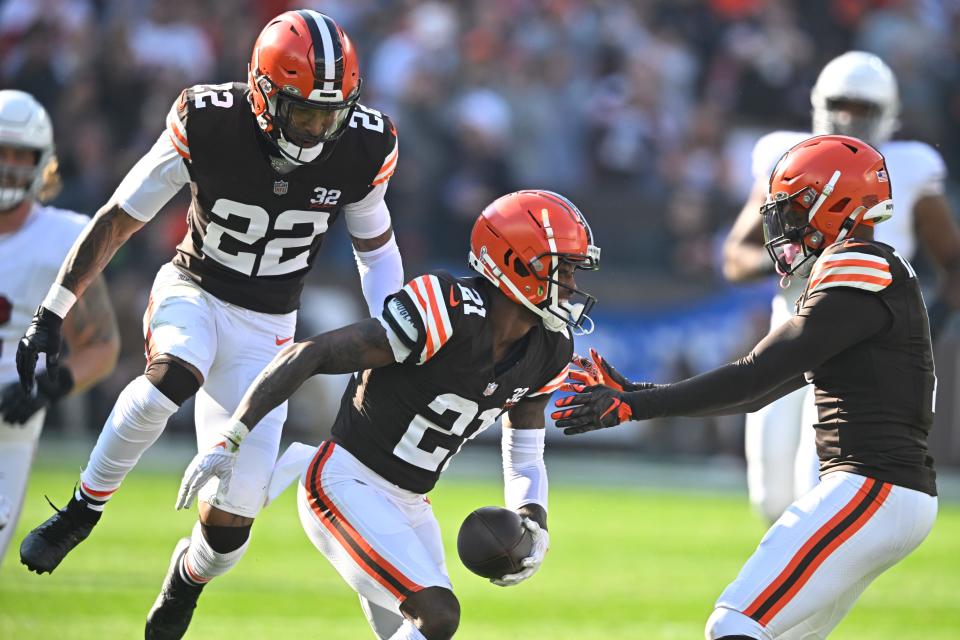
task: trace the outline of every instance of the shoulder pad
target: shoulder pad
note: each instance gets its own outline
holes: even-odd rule
[[[886,253],[877,244],[852,239],[832,245],[826,249],[817,261],[809,278],[808,295],[820,291],[835,287],[848,287],[877,293],[889,286],[893,281],[890,262]]]

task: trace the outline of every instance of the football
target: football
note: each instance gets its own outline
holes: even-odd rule
[[[458,554],[464,566],[474,573],[486,578],[500,578],[508,574],[516,573],[522,569],[521,563],[532,551],[532,535],[522,524],[520,516],[515,512],[505,508],[494,506],[478,508],[466,517],[459,530],[457,541]]]

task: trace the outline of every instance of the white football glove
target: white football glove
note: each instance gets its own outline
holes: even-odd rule
[[[220,489],[223,493],[228,488],[240,443],[249,431],[243,424],[235,420],[223,434],[223,440],[205,452],[201,452],[196,455],[188,466],[183,477],[175,506],[176,510],[189,508],[197,494],[211,479],[218,478],[220,482]]]
[[[521,564],[524,568],[517,573],[505,575],[498,579],[489,580],[495,585],[504,587],[516,585],[529,578],[537,571],[544,560],[549,547],[549,534],[538,523],[527,517],[523,517],[522,523],[530,532],[532,536],[532,547],[531,554],[522,560]]]

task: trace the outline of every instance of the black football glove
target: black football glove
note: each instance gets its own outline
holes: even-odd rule
[[[20,383],[14,382],[6,386],[0,393],[0,415],[6,423],[14,425],[23,425],[38,411],[48,407],[71,392],[74,385],[73,377],[68,369],[62,367],[56,379],[52,379],[47,372],[43,372],[36,377],[36,394],[25,392]]]
[[[603,385],[595,385],[582,388],[578,393],[556,400],[554,404],[562,409],[554,412],[550,415],[556,422],[556,426],[563,429],[566,435],[573,435],[604,428],[610,428],[632,419],[633,411],[626,397],[628,393]]]
[[[41,305],[37,310],[17,348],[16,363],[22,389],[28,394],[32,391],[35,379],[35,370],[39,353],[46,353],[47,376],[52,380],[56,380],[59,368],[59,356],[61,345],[61,330],[63,319]]]

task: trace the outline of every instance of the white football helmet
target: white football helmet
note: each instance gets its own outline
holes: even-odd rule
[[[23,167],[0,163],[0,211],[11,209],[27,197],[38,195],[42,187],[44,172],[54,156],[53,130],[49,116],[41,104],[29,94],[16,90],[0,90],[0,146],[34,149],[37,153],[37,163],[31,167]]]
[[[813,109],[813,133],[818,135],[829,134],[846,135],[859,138],[873,145],[878,145],[888,141],[899,125],[898,119],[900,107],[897,82],[892,70],[876,55],[860,51],[849,51],[831,60],[821,71],[811,93],[811,102]],[[871,107],[869,115],[854,116],[844,110],[836,108],[835,101],[862,103]]]

